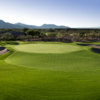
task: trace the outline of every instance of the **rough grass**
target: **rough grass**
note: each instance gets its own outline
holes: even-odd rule
[[[0,100],[99,100],[100,98],[100,59],[100,55],[95,53],[93,53],[87,48],[89,47],[80,47],[81,49],[77,51],[57,54],[58,53],[49,54],[45,53],[31,53],[19,51],[16,50],[14,53],[9,56],[5,56],[0,58]],[[77,45],[71,44],[70,45],[71,46],[75,46]],[[69,46],[69,44],[62,44],[66,46],[68,45]],[[45,46],[49,43],[44,43]]]

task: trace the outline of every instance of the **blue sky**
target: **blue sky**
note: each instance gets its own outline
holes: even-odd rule
[[[74,28],[75,27],[100,27],[100,0],[0,0],[0,19],[5,20],[3,21],[14,23],[21,22],[27,24],[35,25],[50,24],[64,25],[69,26]]]

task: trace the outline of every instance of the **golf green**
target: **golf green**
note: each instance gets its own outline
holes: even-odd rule
[[[31,53],[66,53],[80,50],[80,47],[76,46],[61,44],[63,45],[59,44],[25,44],[23,45],[14,46],[16,47],[14,48],[18,51],[26,52]]]
[[[0,100],[99,100],[100,98],[99,93],[100,95],[100,55],[92,52],[89,47],[83,47],[79,46],[74,43],[59,43],[49,42],[51,43],[45,42],[35,42],[33,43],[29,42],[28,44],[10,45],[12,46],[8,45],[7,47],[14,48],[13,53],[10,53],[0,56]]]

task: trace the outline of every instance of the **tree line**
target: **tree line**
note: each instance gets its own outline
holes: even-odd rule
[[[22,29],[0,29],[0,41],[14,41],[18,40],[23,41],[54,41],[69,42],[89,42],[100,41],[100,29],[31,29],[26,28]]]

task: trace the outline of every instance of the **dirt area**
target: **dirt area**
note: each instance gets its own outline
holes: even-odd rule
[[[0,55],[1,55],[5,54],[9,52],[5,47],[0,47]]]
[[[90,45],[90,47],[96,48],[100,49],[100,45],[96,45],[92,44],[94,45]]]

